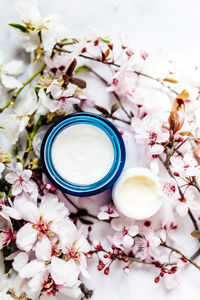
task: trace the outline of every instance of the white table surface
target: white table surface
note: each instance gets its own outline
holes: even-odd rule
[[[101,33],[107,35],[111,33],[116,34],[123,31],[135,41],[135,45],[146,49],[151,53],[154,58],[156,64],[156,57],[171,54],[176,57],[179,56],[187,61],[200,62],[200,35],[199,18],[200,4],[199,0],[121,0],[117,9],[113,9],[112,0],[38,0],[43,15],[58,13],[62,16],[62,21],[69,29],[72,36],[79,36],[87,32],[88,26],[92,25]],[[94,295],[92,299],[97,300],[105,299],[126,300],[132,299],[137,300],[155,299],[156,300],[173,300],[178,299],[185,300],[191,298],[194,300],[199,300],[200,284],[200,276],[199,271],[192,266],[188,267],[183,274],[184,277],[180,285],[176,289],[167,291],[162,284],[155,284],[153,281],[156,273],[144,266],[135,266],[132,272],[129,276],[123,274],[122,269],[116,265],[112,269],[111,276],[107,276],[97,271],[95,264],[89,266],[92,277],[87,283],[87,286],[94,289]],[[0,0],[0,48],[3,49],[7,58],[24,56],[20,49],[20,42],[13,34],[6,23],[17,21],[17,17],[14,7],[16,0]],[[183,237],[185,242],[181,244],[181,249],[189,256],[197,246],[194,241]],[[103,225],[98,225],[98,235],[104,239],[106,230]],[[192,227],[188,229],[188,233],[192,230]],[[184,226],[184,219],[181,224]],[[93,82],[94,87],[97,82]],[[186,221],[190,224],[190,220]],[[185,234],[184,229],[182,235]]]

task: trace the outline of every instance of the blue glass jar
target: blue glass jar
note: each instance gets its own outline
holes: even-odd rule
[[[78,196],[88,196],[97,194],[111,187],[120,175],[123,169],[125,162],[126,157],[125,146],[121,135],[115,126],[109,121],[105,118],[93,113],[88,113],[82,112],[68,115],[60,119],[53,124],[46,133],[43,140],[41,147],[41,161],[44,171],[51,182],[59,189],[66,193]],[[56,137],[64,130],[71,126],[79,124],[86,124],[94,126],[102,130],[109,138],[112,144],[114,151],[114,159],[111,168],[107,174],[100,180],[92,184],[88,185],[77,184],[72,182],[67,181],[57,172],[52,160],[52,146],[54,142]]]

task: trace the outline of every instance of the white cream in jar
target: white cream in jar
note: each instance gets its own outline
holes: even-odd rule
[[[146,219],[154,215],[159,209],[161,205],[160,189],[159,188],[158,180],[154,174],[148,169],[144,168],[132,168],[123,172],[114,186],[113,191],[113,199],[116,206],[120,213],[128,217],[138,220]]]
[[[114,151],[112,143],[110,139],[104,131],[95,126],[87,124],[75,124],[62,130],[62,132],[56,136],[55,141],[53,142],[51,154],[53,164],[56,171],[64,180],[80,185],[89,185],[99,181],[110,171],[114,160]]]

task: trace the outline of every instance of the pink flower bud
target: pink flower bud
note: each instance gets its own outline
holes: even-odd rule
[[[129,48],[129,49],[126,50],[126,53],[128,57],[131,57],[134,53],[134,51],[133,50]]]
[[[127,275],[129,275],[131,271],[131,269],[127,266],[123,268],[123,272]]]
[[[86,259],[92,259],[92,255],[94,255],[90,252],[86,253],[85,252],[85,256],[88,258]]]
[[[146,58],[150,55],[144,50],[140,52],[140,55],[142,59],[146,60]]]

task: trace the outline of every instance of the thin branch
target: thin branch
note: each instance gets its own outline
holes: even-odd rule
[[[167,243],[164,243],[160,245],[162,246],[169,249],[174,252],[178,254],[182,257],[184,258],[194,266],[198,269],[200,270],[200,266],[194,262],[191,258],[189,258],[185,255],[179,250],[178,250],[175,248],[166,244]]]
[[[35,78],[45,69],[46,65],[45,64],[34,74],[25,82],[23,84],[20,89],[16,92],[4,106],[0,108],[0,113],[5,109],[14,103],[18,96],[25,87]]]
[[[65,198],[77,211],[77,216],[83,217],[86,216],[94,219],[99,221],[98,217],[90,213],[84,208],[80,208],[69,198],[67,194],[63,193],[62,194]],[[107,220],[104,221],[107,222]]]
[[[99,74],[90,67],[85,65],[85,67],[88,71],[92,73],[97,77],[103,82],[107,85],[108,85],[108,82]],[[121,100],[118,95],[114,92],[112,92],[115,97],[119,103],[121,108],[128,118],[130,120],[132,118],[128,113],[124,107],[121,102]],[[129,121],[125,121],[128,124],[132,123]],[[121,119],[119,120],[125,122],[122,120]]]
[[[122,259],[124,258],[128,258],[129,260],[130,261],[135,262],[141,264],[154,265],[155,267],[155,261],[147,260],[143,260],[138,258],[134,258],[127,256],[121,256]],[[164,267],[169,266],[174,266],[178,264],[175,262],[164,262],[160,264]],[[120,258],[116,258],[119,260],[121,260]]]

